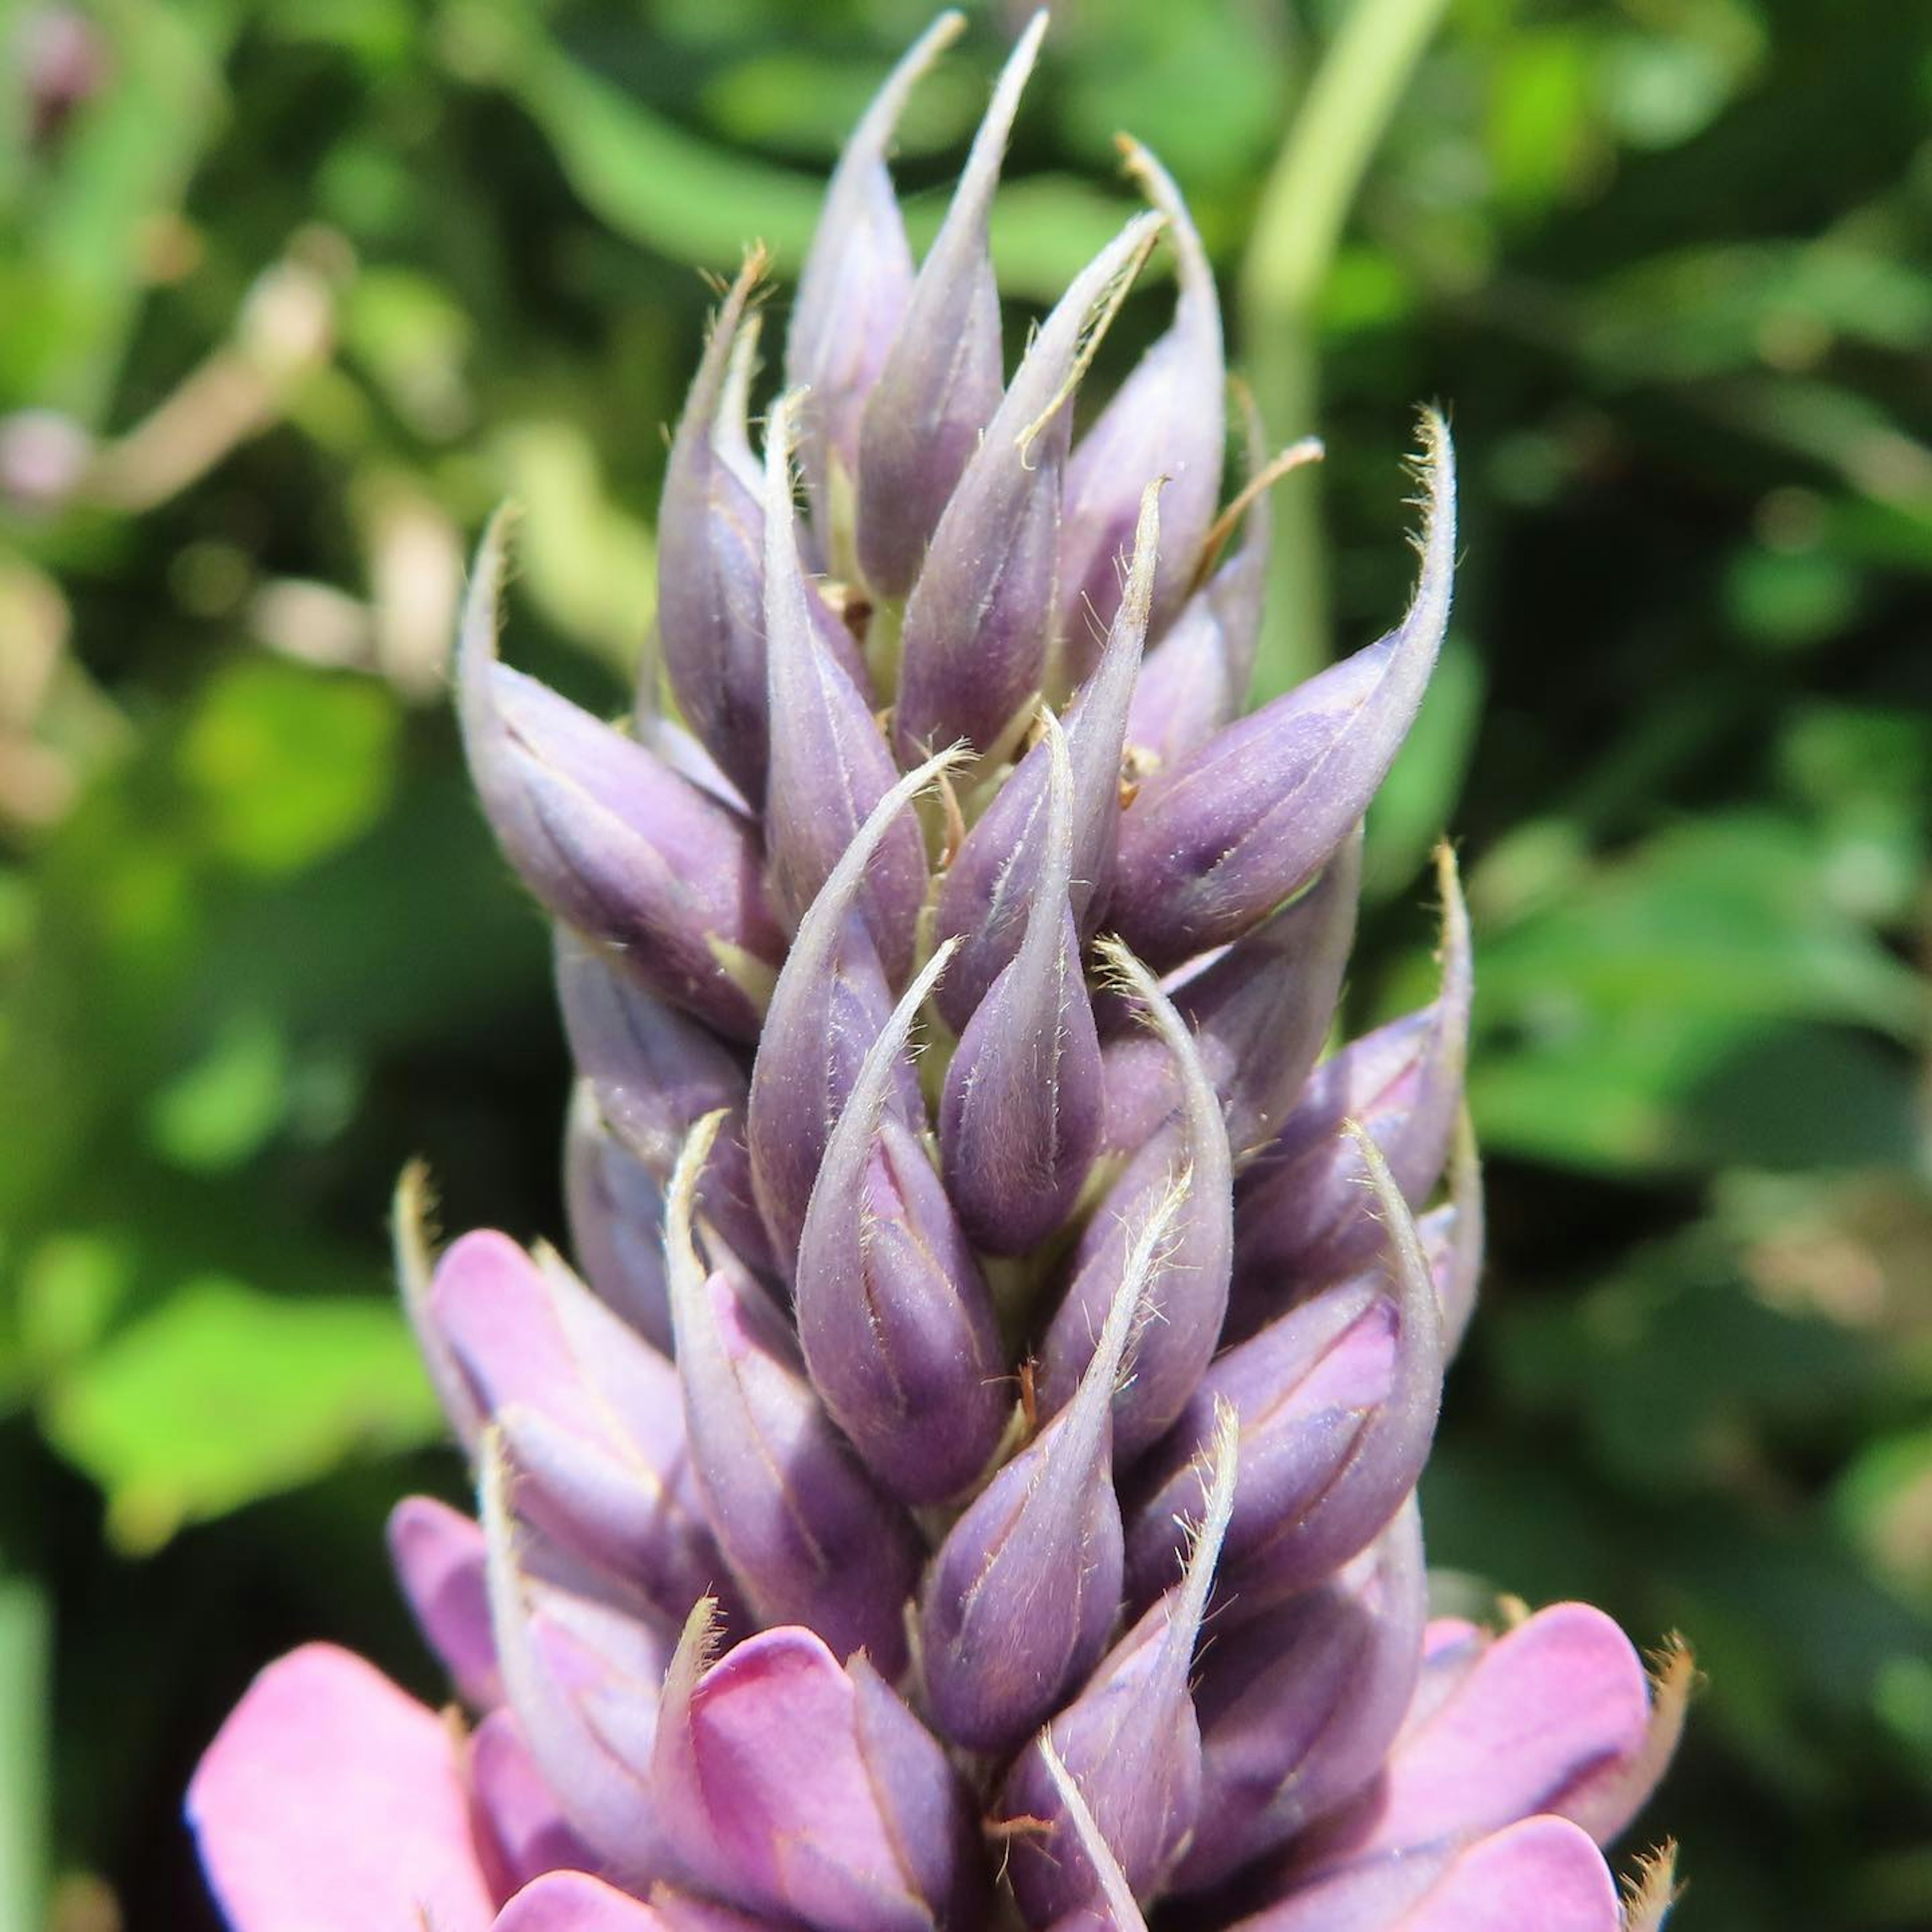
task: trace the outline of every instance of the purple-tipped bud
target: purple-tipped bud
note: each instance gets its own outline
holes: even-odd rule
[[[1166,532],[1152,594],[1153,630],[1163,631],[1178,608],[1216,510],[1226,438],[1223,399],[1226,380],[1220,311],[1212,268],[1178,188],[1156,159],[1137,142],[1120,137],[1126,166],[1165,220],[1179,260],[1179,292],[1173,325],[1150,349],[1072,451],[1065,468],[1058,604],[1064,669],[1072,682],[1086,677],[1120,602],[1129,547],[1135,530],[1141,480],[1159,476],[1167,482]]]
[[[950,10],[940,16],[897,64],[851,135],[828,186],[823,212],[799,282],[787,338],[784,368],[787,387],[811,392],[800,416],[800,454],[815,530],[832,534],[831,556],[850,548],[862,407],[899,332],[914,284],[913,261],[886,160],[894,130],[916,84],[964,28],[964,15]]]
[[[1393,1516],[1419,1478],[1433,1434],[1442,1381],[1440,1316],[1436,1286],[1407,1209],[1373,1143],[1357,1129],[1389,1250],[1384,1268],[1324,1292],[1218,1359],[1150,1468],[1144,1501],[1132,1517],[1128,1548],[1130,1601],[1148,1602],[1172,1581],[1184,1552],[1175,1522],[1201,1508],[1202,1484],[1196,1457],[1211,1434],[1216,1400],[1232,1402],[1240,1418],[1243,1482],[1225,1546],[1222,1574],[1228,1594],[1249,1612],[1314,1584],[1366,1546]]]
[[[490,1932],[673,1932],[671,1923],[662,1912],[580,1870],[556,1870],[545,1872],[509,1900],[492,1923]]]
[[[589,1083],[580,1082],[574,1090],[566,1130],[564,1192],[572,1249],[585,1278],[597,1295],[658,1352],[668,1356],[673,1349],[666,1268],[662,1252],[663,1190],[659,1182],[616,1138],[598,1110]]]
[[[906,1660],[902,1608],[914,1585],[920,1554],[911,1522],[872,1482],[826,1413],[797,1360],[796,1340],[773,1303],[734,1269],[704,1269],[693,1244],[693,1196],[716,1117],[694,1129],[670,1190],[667,1240],[682,1406],[698,1478],[718,1542],[760,1622],[799,1622],[818,1631],[842,1657],[862,1647],[895,1676]]]
[[[1040,1760],[1064,1810],[1066,1825],[1095,1875],[1101,1900],[1099,1911],[1090,1906],[1079,1908],[1056,1922],[1052,1932],[1148,1932],[1146,1922],[1132,1890],[1078,1784],[1048,1738],[1040,1744]]]
[[[486,533],[465,604],[458,656],[459,711],[472,776],[500,844],[531,890],[559,918],[616,949],[640,980],[728,1036],[754,1037],[785,941],[765,902],[755,829],[634,740],[500,662],[496,652],[496,608],[504,560],[504,520],[500,513]]]
[[[488,1543],[491,1612],[508,1701],[531,1756],[567,1823],[606,1869],[629,1882],[648,1879],[657,1866],[657,1843],[646,1784],[656,1729],[658,1688],[673,1650],[668,1636],[642,1599],[569,1558],[512,1512],[512,1473],[503,1444],[493,1430],[484,1438],[480,1462],[481,1515]]]
[[[947,964],[951,948],[943,948],[908,990],[872,1048],[829,1142],[805,1222],[794,1282],[794,1306],[806,1364],[826,1406],[885,1490],[908,1503],[936,1503],[956,1494],[982,1472],[996,1448],[1012,1403],[988,1288],[920,1136],[884,1109],[916,1016]]]
[[[770,752],[764,818],[774,896],[782,911],[796,924],[818,895],[866,818],[898,777],[898,769],[866,698],[821,641],[812,611],[818,595],[804,575],[798,548],[790,453],[797,398],[788,395],[776,405],[768,425],[764,503],[766,602]],[[924,849],[916,819],[908,811],[894,818],[867,866],[858,902],[890,985],[902,985],[910,967],[915,926],[927,889]]]
[[[1173,1003],[1192,1028],[1201,1060],[1226,1114],[1228,1138],[1238,1168],[1279,1132],[1323,1046],[1340,990],[1355,928],[1362,844],[1358,829],[1306,891],[1174,988]],[[1176,1105],[1174,1058],[1160,1040],[1138,1030],[1109,1040],[1102,1049],[1107,1088],[1106,1142],[1112,1147],[1140,1147]]]
[[[1077,1198],[1099,1138],[1102,1094],[1098,1039],[1090,999],[1082,972],[1078,938],[1069,896],[1073,840],[1072,776],[1065,736],[1057,719],[1043,713],[1050,759],[1046,836],[1020,946],[968,1024],[946,1076],[939,1119],[944,1172],[962,1222],[976,1245],[994,1253],[1016,1254],[1045,1240],[1064,1222]]]
[[[920,1654],[930,1708],[939,1730],[957,1743],[982,1751],[1010,1750],[1045,1718],[1102,1654],[1119,1606],[1122,1553],[1120,1511],[1111,1478],[1112,1400],[1142,1309],[1143,1292],[1171,1231],[1178,1202],[1170,1196],[1142,1226],[1099,1344],[1072,1401],[1000,1471],[950,1530],[928,1567],[920,1609]]]
[[[467,1768],[474,1833],[478,1857],[499,1895],[512,1893],[548,1871],[587,1866],[595,1861],[560,1814],[511,1710],[491,1711],[470,1736]],[[491,1932],[502,1932],[500,1919]]]
[[[1114,1399],[1115,1460],[1124,1466],[1152,1445],[1186,1408],[1215,1352],[1226,1310],[1234,1235],[1230,1151],[1220,1108],[1187,1025],[1144,968],[1118,942],[1102,942],[1103,962],[1147,1012],[1161,1047],[1174,1066],[1181,1106],[1177,1117],[1138,1150],[1088,1222],[1070,1262],[1067,1290],[1042,1347],[1038,1388],[1042,1410],[1051,1414],[1068,1400],[1087,1364],[1126,1267],[1135,1231],[1168,1194],[1177,1196],[1172,1230],[1145,1288],[1146,1323],[1134,1349],[1132,1374]]]
[[[1136,218],[1075,281],[1041,326],[944,509],[905,607],[896,736],[902,755],[909,758],[960,736],[986,754],[1010,744],[1045,682],[1053,632],[1062,478],[1071,436],[1072,399],[1096,347],[1150,251],[1160,226],[1157,216]]]
[[[858,554],[866,581],[877,594],[901,598],[910,590],[942,514],[999,404],[1003,380],[1000,299],[988,251],[988,222],[1007,138],[1047,25],[1045,14],[1036,14],[1004,68],[945,218],[914,280],[897,334],[874,380],[860,418],[858,483]]]
[[[812,1632],[791,1627],[764,1630],[712,1662],[712,1633],[701,1605],[688,1625],[664,1687],[651,1783],[660,1828],[682,1878],[728,1903],[830,1932],[968,1932],[982,1913],[985,1880],[968,1796],[940,1747],[862,1656],[844,1667]]]
[[[1191,1892],[1216,1886],[1244,1865],[1280,1847],[1306,1825],[1354,1796],[1372,1781],[1405,1718],[1420,1670],[1427,1599],[1419,1514],[1412,1498],[1370,1549],[1328,1582],[1224,1636],[1207,1654],[1196,1696],[1204,1754],[1202,1801],[1196,1833],[1176,1876],[1177,1888]]]
[[[1423,418],[1426,497],[1418,590],[1402,625],[1377,642],[1220,732],[1205,745],[1150,774],[1123,820],[1112,919],[1121,934],[1149,962],[1163,968],[1240,935],[1311,880],[1364,814],[1415,716],[1447,624],[1454,564],[1455,515],[1453,457],[1447,427],[1432,412]]]
[[[1324,454],[1319,440],[1306,437],[1265,463],[1263,426],[1250,400],[1246,407],[1250,481],[1210,530],[1203,545],[1188,598],[1148,656],[1136,689],[1127,735],[1136,766],[1144,772],[1176,761],[1205,743],[1243,711],[1252,678],[1262,620],[1270,536],[1267,490],[1276,480]],[[1220,562],[1220,551],[1237,524],[1243,529],[1241,547],[1231,559]]]
[[[534,1260],[502,1234],[481,1232],[464,1236],[441,1259],[430,1292],[431,1310],[478,1400],[500,1432],[518,1479],[518,1512],[560,1544],[634,1582],[667,1618],[675,1618],[717,1581],[721,1566],[692,1484],[680,1417],[678,1372],[548,1252]]]
[[[475,1520],[432,1498],[409,1496],[398,1504],[388,1518],[387,1538],[393,1568],[419,1629],[466,1702],[479,1711],[500,1703],[502,1691],[490,1622],[484,1536]]]
[[[946,872],[938,901],[937,930],[963,943],[938,995],[939,1009],[956,1031],[964,1029],[994,980],[1018,949],[1046,850],[1052,751],[1043,736],[1026,754],[968,836]],[[1112,885],[1120,815],[1119,791],[1126,715],[1147,631],[1160,529],[1157,482],[1142,492],[1132,568],[1100,664],[1068,707],[1064,722],[1072,791],[1073,842],[1070,896],[1082,937],[1090,936],[1102,916]]]
[[[802,920],[776,988],[752,1074],[747,1115],[747,1135],[756,1195],[783,1270],[790,1269],[831,1127],[843,1108],[865,1056],[890,1016],[893,1000],[877,951],[855,908],[872,861],[917,796],[955,760],[946,752],[908,773],[880,800],[844,850]],[[894,1101],[916,1118],[921,1108],[916,1084],[908,1075]]]
[[[1188,1684],[1201,1624],[1235,1492],[1238,1430],[1232,1412],[1224,1412],[1211,1448],[1206,1520],[1196,1529],[1184,1582],[1144,1616],[1102,1664],[1088,1686],[1018,1759],[1002,1786],[998,1811],[1004,1819],[1042,1820],[1050,1828],[1016,1837],[1009,1876],[1029,1924],[1046,1927],[1083,1907],[1105,1910],[1100,1878],[1082,1848],[1043,1754],[1049,1744],[1077,1784],[1132,1894],[1145,1900],[1159,1892],[1196,1826],[1202,1790],[1202,1741]]]
[[[1334,1278],[1372,1255],[1383,1238],[1369,1207],[1358,1143],[1342,1130],[1348,1120],[1360,1122],[1382,1154],[1403,1197],[1414,1207],[1426,1197],[1442,1174],[1462,1105],[1474,973],[1468,924],[1452,854],[1445,845],[1438,856],[1444,904],[1442,988],[1432,1005],[1352,1042],[1316,1070],[1274,1143],[1244,1177],[1240,1202],[1240,1270],[1280,1283]]]

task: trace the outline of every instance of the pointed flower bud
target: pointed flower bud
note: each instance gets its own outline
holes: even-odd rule
[[[1055,1932],[1148,1932],[1146,1922],[1131,1887],[1079,1787],[1048,1738],[1040,1745],[1040,1760],[1064,1810],[1066,1824],[1095,1874],[1104,1910],[1104,1918],[1084,1909],[1058,1921]]]
[[[970,832],[946,872],[938,901],[938,929],[963,943],[938,998],[940,1009],[956,1031],[963,1030],[992,982],[1018,949],[1046,849],[1052,750],[1042,734]],[[1144,640],[1160,539],[1159,484],[1151,483],[1142,494],[1131,570],[1100,663],[1067,709],[1064,722],[1072,779],[1073,836],[1069,895],[1083,939],[1099,926],[1111,890],[1120,817],[1119,788],[1126,709]]]
[[[980,1750],[1010,1750],[1040,1723],[1101,1655],[1119,1606],[1122,1545],[1120,1507],[1111,1480],[1112,1399],[1142,1307],[1144,1288],[1170,1234],[1178,1202],[1170,1195],[1142,1226],[1096,1349],[1072,1402],[998,1472],[950,1531],[928,1567],[920,1609],[920,1654],[929,1705],[938,1729],[956,1743]]]
[[[1010,1878],[1028,1923],[1044,1928],[1082,1906],[1105,1907],[1099,1876],[1081,1849],[1042,1754],[1048,1742],[1080,1789],[1133,1894],[1143,1900],[1156,1894],[1196,1826],[1202,1778],[1201,1736],[1188,1686],[1202,1620],[1234,1496],[1239,1428],[1232,1411],[1223,1409],[1210,1451],[1207,1517],[1196,1529],[1184,1579],[1110,1653],[1087,1687],[1018,1759],[1002,1786],[998,1808],[1001,1817],[1047,1821],[1052,1828],[1015,1838]]]
[[[987,223],[1012,120],[1046,32],[1046,15],[1036,14],[1003,69],[944,223],[915,278],[898,330],[866,401],[859,431],[858,554],[866,581],[877,594],[902,598],[911,587],[942,514],[999,403],[1003,380],[999,297],[988,250]]]
[[[1168,1194],[1177,1197],[1172,1228],[1144,1292],[1148,1321],[1135,1348],[1132,1374],[1115,1394],[1113,1421],[1115,1459],[1124,1466],[1152,1445],[1185,1410],[1215,1352],[1226,1314],[1234,1236],[1231,1166],[1226,1127],[1189,1028],[1143,966],[1118,941],[1102,942],[1102,960],[1148,1015],[1162,1050],[1172,1058],[1182,1100],[1178,1117],[1140,1148],[1088,1222],[1071,1258],[1067,1289],[1042,1347],[1039,1390],[1042,1408],[1051,1413],[1070,1398],[1089,1359],[1126,1262],[1134,1231]]]
[[[844,1666],[811,1630],[787,1627],[759,1632],[714,1663],[706,1605],[689,1621],[665,1684],[650,1785],[661,1828],[682,1878],[726,1902],[830,1932],[931,1932],[936,1924],[965,1928],[958,1907],[974,1894],[980,1856],[968,1797],[941,1748],[862,1655]]]
[[[754,1037],[784,944],[764,897],[755,830],[637,742],[500,662],[496,652],[496,608],[504,560],[504,520],[500,513],[484,537],[464,608],[458,671],[460,718],[470,771],[499,843],[532,891],[556,916],[620,950],[639,980],[728,1036]]]
[[[536,1879],[508,1902],[493,1923],[490,1932],[670,1932],[666,1920],[651,1907],[581,1870],[552,1870]]]
[[[474,1520],[430,1497],[411,1496],[398,1504],[389,1515],[387,1534],[392,1564],[419,1629],[467,1704],[483,1711],[501,1702],[502,1693],[490,1624],[483,1534]]]
[[[765,820],[774,892],[780,908],[796,923],[820,891],[866,818],[898,778],[898,770],[866,699],[820,640],[812,610],[818,596],[804,575],[798,548],[790,452],[799,398],[788,394],[776,405],[768,425],[764,502],[765,580],[770,750]],[[910,969],[915,925],[926,890],[926,857],[918,824],[910,812],[894,818],[866,868],[858,902],[890,983],[899,986]]]
[[[1015,1254],[1044,1240],[1064,1222],[1084,1180],[1099,1137],[1102,1094],[1098,1040],[1090,998],[1082,976],[1078,940],[1070,898],[1073,837],[1072,772],[1064,732],[1050,712],[1043,715],[1050,758],[1046,837],[1019,947],[968,1023],[948,1072],[938,1119],[944,1174],[963,1226],[977,1246],[995,1253]]]
[[[1423,418],[1426,500],[1419,586],[1403,622],[1381,640],[1222,730],[1204,746],[1150,775],[1123,820],[1113,918],[1122,936],[1156,967],[1166,967],[1246,932],[1312,878],[1363,815],[1414,719],[1447,626],[1454,553],[1454,478],[1448,430],[1432,412]]]
[[[1159,476],[1167,480],[1167,529],[1151,598],[1154,628],[1163,630],[1178,606],[1216,510],[1226,437],[1222,338],[1213,269],[1177,186],[1152,153],[1128,136],[1119,137],[1126,167],[1164,220],[1178,258],[1180,290],[1173,325],[1151,347],[1073,449],[1066,467],[1059,586],[1060,623],[1066,674],[1074,682],[1087,676],[1120,602],[1129,545],[1136,524],[1137,480]]]
[[[1358,1143],[1342,1130],[1346,1120],[1359,1120],[1382,1153],[1403,1196],[1413,1207],[1426,1198],[1442,1172],[1462,1102],[1474,973],[1468,924],[1453,855],[1445,845],[1438,856],[1444,904],[1442,988],[1432,1004],[1354,1042],[1316,1070],[1275,1141],[1243,1178],[1238,1264],[1244,1273],[1268,1276],[1277,1282],[1333,1279],[1372,1255],[1383,1238],[1367,1208]]]
[[[1010,743],[1046,680],[1053,630],[1062,477],[1071,435],[1071,400],[1094,352],[1150,251],[1161,224],[1150,214],[1136,218],[1076,280],[1041,326],[946,506],[905,607],[896,735],[901,754],[908,758],[959,736],[985,754]]]
[[[1225,1546],[1222,1580],[1246,1611],[1259,1608],[1314,1583],[1366,1546],[1394,1515],[1418,1478],[1433,1434],[1442,1386],[1441,1322],[1436,1286],[1408,1212],[1373,1142],[1356,1130],[1390,1250],[1384,1269],[1340,1286],[1298,1307],[1214,1363],[1162,1453],[1151,1460],[1144,1501],[1132,1516],[1128,1552],[1131,1599],[1147,1602],[1173,1578],[1181,1555],[1175,1520],[1199,1508],[1202,1488],[1195,1457],[1212,1430],[1215,1400],[1232,1402],[1241,1418],[1244,1480]]]
[[[951,947],[943,947],[907,992],[872,1048],[828,1144],[802,1233],[794,1292],[800,1336],[811,1376],[830,1411],[886,1491],[910,1503],[936,1503],[957,1493],[982,1471],[996,1448],[1012,1403],[989,1291],[920,1138],[884,1110],[915,1018],[950,960]]]
[[[667,1276],[663,1256],[663,1187],[618,1138],[603,1118],[588,1082],[578,1083],[566,1128],[565,1196],[571,1244],[586,1281],[599,1298],[659,1352],[669,1356],[673,1348]]]
[[[801,413],[800,452],[814,525],[836,538],[842,523],[850,547],[862,408],[900,332],[914,284],[913,261],[886,164],[889,145],[914,86],[964,29],[964,15],[951,10],[940,15],[898,62],[854,130],[829,184],[819,226],[800,275],[786,342],[784,370],[787,387],[811,392]]]
[[[950,752],[928,760],[901,779],[872,808],[802,919],[777,986],[752,1078],[746,1130],[757,1198],[783,1267],[794,1258],[807,1205],[832,1124],[844,1107],[864,1058],[890,1015],[893,1002],[875,949],[854,910],[872,862],[916,797],[956,760]],[[910,1111],[919,1108],[916,1087],[908,1080],[898,1099]]]
[[[902,1607],[913,1587],[920,1552],[910,1521],[874,1485],[826,1414],[796,1358],[796,1343],[770,1300],[730,1269],[704,1270],[694,1244],[692,1220],[695,1186],[717,1124],[715,1116],[696,1128],[674,1178],[668,1204],[668,1246],[682,1408],[698,1478],[720,1546],[760,1622],[799,1622],[818,1631],[842,1657],[863,1647],[894,1676],[905,1663]]]

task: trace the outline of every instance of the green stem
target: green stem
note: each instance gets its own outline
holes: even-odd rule
[[[1364,175],[1448,0],[1357,0],[1321,60],[1268,179],[1238,285],[1239,312],[1251,381],[1271,436],[1279,439],[1313,431],[1319,409],[1319,373],[1313,314]],[[1313,474],[1273,494],[1274,536],[1265,628],[1257,676],[1264,690],[1279,690],[1307,675],[1328,660],[1328,602],[1320,508]]]

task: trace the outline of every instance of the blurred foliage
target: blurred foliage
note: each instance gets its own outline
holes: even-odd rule
[[[1331,458],[1277,491],[1282,600],[1266,683],[1384,626],[1405,592],[1396,458],[1419,398],[1454,406],[1466,465],[1466,562],[1442,675],[1373,821],[1358,1016],[1391,1012],[1428,986],[1420,866],[1444,825],[1460,837],[1478,927],[1481,993],[1472,1090],[1489,1160],[1495,1258],[1426,1500],[1448,1597],[1596,1595],[1642,1636],[1683,1628],[1708,1676],[1681,1766],[1639,1830],[1685,1841],[1684,1932],[1923,1927],[1932,1903],[1932,1229],[1927,1046],[1932,938],[1932,16],[1870,0],[1072,1],[1019,127],[995,244],[1008,287],[1043,302],[1121,218],[1109,137],[1130,127],[1174,167],[1235,298],[1237,352],[1282,439],[1318,427]],[[530,667],[614,710],[649,628],[662,449],[718,272],[755,236],[795,266],[840,134],[926,10],[923,0],[122,0],[11,4],[0,20],[0,1923],[178,1927],[208,1924],[176,1809],[192,1756],[257,1664],[301,1636],[332,1634],[434,1688],[381,1572],[380,1517],[401,1486],[458,1484],[388,1296],[382,1217],[392,1174],[412,1153],[433,1159],[450,1222],[560,1232],[554,1149],[565,1079],[542,932],[488,847],[438,699],[466,542],[500,496],[525,503],[515,650]],[[909,120],[899,165],[916,236],[929,234],[1011,8],[992,8]],[[1162,320],[1156,285],[1102,351],[1115,372]]]

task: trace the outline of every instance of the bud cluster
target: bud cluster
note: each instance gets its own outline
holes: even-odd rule
[[[752,442],[762,261],[729,288],[671,446],[661,515],[658,660],[632,720],[607,724],[502,662],[496,644],[504,524],[485,538],[461,631],[458,700],[475,783],[502,851],[555,923],[558,991],[579,1078],[566,1153],[573,1241],[581,1268],[484,1232],[432,1255],[416,1178],[398,1208],[406,1302],[481,1498],[477,1519],[416,1498],[392,1522],[402,1585],[472,1718],[449,1730],[343,1653],[312,1648],[266,1672],[204,1762],[191,1802],[214,1888],[240,1932],[342,1924],[624,1932],[769,1925],[830,1932],[974,1932],[999,1913],[1036,1928],[1249,1926],[1256,1932],[1613,1932],[1621,1906],[1599,1848],[1645,1797],[1673,1742],[1685,1672],[1673,1664],[1655,1698],[1629,1642],[1596,1611],[1560,1605],[1499,1634],[1429,1618],[1417,1486],[1482,1256],[1480,1178],[1461,1098],[1472,983],[1468,920],[1444,851],[1441,989],[1425,1008],[1325,1054],[1355,922],[1363,817],[1415,716],[1448,620],[1455,540],[1454,459],[1442,420],[1423,418],[1419,580],[1406,614],[1384,638],[1245,717],[1266,567],[1268,488],[1318,449],[1268,453],[1250,421],[1246,484],[1222,507],[1227,378],[1213,275],[1180,194],[1151,154],[1123,143],[1149,206],[1074,281],[1006,375],[987,225],[1003,152],[1044,21],[1010,56],[937,239],[915,266],[886,169],[894,124],[959,22],[947,15],[900,62],[839,164],[789,322],[782,391]],[[1177,265],[1172,324],[1077,436],[1075,400],[1102,334],[1157,246]],[[379,1846],[326,1856],[340,1792],[287,1795],[296,1760],[359,1792]]]

